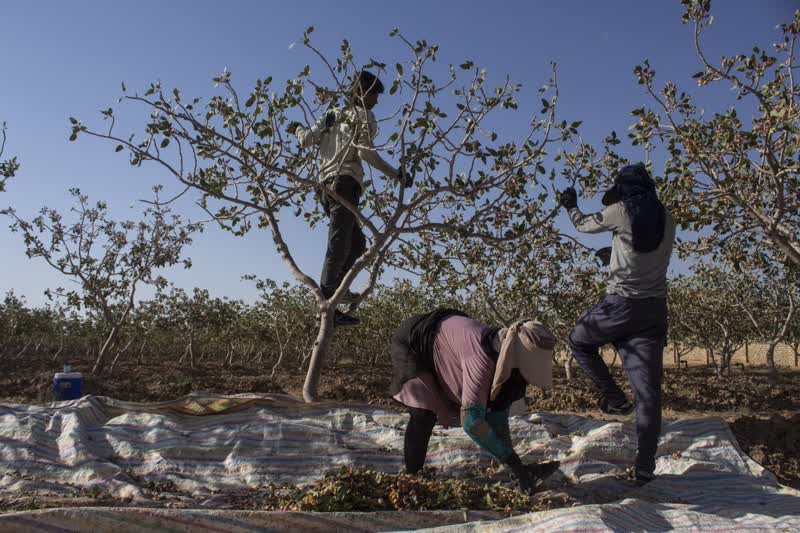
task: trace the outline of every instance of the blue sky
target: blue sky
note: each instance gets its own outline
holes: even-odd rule
[[[0,197],[0,206],[11,205],[28,218],[44,205],[64,209],[70,207],[67,189],[77,187],[94,199],[107,200],[115,217],[135,217],[140,207],[129,207],[138,199],[147,197],[151,186],[166,179],[155,166],[133,170],[110,143],[84,138],[70,144],[68,117],[75,116],[91,124],[100,124],[98,110],[115,105],[123,80],[130,90],[144,90],[149,82],[161,79],[168,87],[179,86],[186,95],[209,97],[213,92],[212,77],[227,67],[245,92],[255,79],[271,75],[280,84],[314,59],[301,47],[289,47],[309,25],[315,26],[314,41],[323,51],[334,56],[343,37],[350,40],[358,59],[373,57],[390,64],[407,58],[388,33],[396,26],[411,38],[423,38],[441,44],[441,63],[459,63],[469,58],[498,80],[507,74],[526,88],[520,99],[539,100],[534,90],[548,78],[550,61],[558,62],[562,118],[585,121],[581,130],[586,140],[597,143],[613,129],[623,135],[631,121],[630,111],[649,102],[631,74],[633,67],[648,57],[662,82],[671,79],[692,90],[690,76],[700,69],[692,48],[690,27],[680,24],[681,7],[678,1],[557,1],[545,2],[408,1],[404,2],[212,2],[208,1],[66,2],[49,1],[3,2],[0,8],[3,79],[0,85],[0,119],[9,125],[6,156],[17,154],[23,169]],[[209,288],[214,295],[252,300],[253,288],[239,276],[250,273],[279,280],[290,279],[266,232],[254,232],[240,239],[210,227],[187,252],[195,266],[190,270],[167,273],[178,286]],[[747,52],[755,45],[766,47],[778,37],[774,26],[789,19],[800,3],[788,0],[728,1],[713,3],[715,21],[706,39],[711,58],[724,53]],[[4,220],[0,226],[0,293],[13,289],[35,304],[44,302],[43,290],[65,282],[41,261],[26,258],[20,236],[10,233]],[[324,251],[325,229],[317,229],[311,237],[300,225],[291,225],[288,239],[296,244],[298,260],[311,275],[318,276]],[[714,110],[734,102],[727,91],[692,89],[703,104]],[[622,145],[623,154],[634,160],[644,156],[636,147]],[[179,204],[189,217],[201,218],[204,214],[189,203]],[[376,109],[377,115],[395,108],[389,95]],[[128,121],[121,125],[124,132],[139,129],[142,122]],[[514,134],[516,122],[503,133]],[[587,209],[600,203],[582,202]]]

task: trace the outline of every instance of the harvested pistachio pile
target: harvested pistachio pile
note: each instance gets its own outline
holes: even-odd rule
[[[569,506],[573,503],[566,494],[541,493],[529,496],[500,483],[480,484],[471,481],[446,478],[437,479],[435,472],[427,469],[420,474],[390,474],[368,470],[345,467],[309,485],[299,488],[294,486],[273,484],[251,491],[228,493],[226,499],[229,504],[240,509],[258,509],[263,510],[339,512],[356,511],[415,510],[488,510],[511,514],[530,512]]]

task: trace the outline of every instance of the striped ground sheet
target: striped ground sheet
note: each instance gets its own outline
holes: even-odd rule
[[[0,404],[0,499],[35,493],[43,497],[81,497],[94,490],[129,499],[131,507],[153,505],[144,492],[155,483],[166,488],[162,505],[191,503],[198,510],[85,508],[10,513],[0,516],[0,531],[12,530],[217,531],[293,530],[396,530],[442,526],[502,531],[523,530],[563,531],[696,529],[737,530],[800,530],[800,493],[777,484],[772,475],[741,453],[728,426],[720,419],[665,419],[657,462],[658,480],[640,489],[614,477],[632,462],[635,450],[635,431],[631,420],[609,421],[570,415],[535,413],[513,418],[511,425],[516,447],[525,460],[559,459],[563,468],[548,482],[548,490],[568,492],[585,505],[492,521],[492,514],[466,516],[462,513],[281,514],[220,509],[219,491],[256,488],[269,482],[308,483],[343,464],[396,473],[402,466],[403,430],[407,417],[398,411],[366,405],[333,403],[305,404],[282,395],[247,395],[225,396],[195,394],[170,402],[142,404],[91,396],[47,406]],[[427,463],[460,476],[490,464],[490,456],[477,448],[459,428],[435,428]]]

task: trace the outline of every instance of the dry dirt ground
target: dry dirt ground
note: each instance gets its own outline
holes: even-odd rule
[[[729,422],[743,451],[776,474],[782,483],[800,490],[800,371],[782,367],[776,384],[770,386],[763,367],[737,367],[721,378],[717,378],[712,370],[704,366],[690,365],[689,369],[665,368],[663,402],[666,416],[721,416]],[[97,378],[89,376],[90,362],[73,359],[73,367],[85,375],[84,393],[132,401],[164,401],[196,391],[224,393],[285,393],[300,396],[303,379],[302,372],[282,370],[271,380],[267,365],[263,368],[244,365],[228,367],[213,363],[205,363],[189,368],[174,361],[158,362],[146,360],[142,366],[133,361],[120,362],[112,375]],[[399,493],[439,494],[450,481],[427,478],[400,477],[361,471],[342,471],[300,494],[287,487],[267,486],[262,490],[227,496],[230,507],[246,509],[262,509],[355,510],[359,504],[349,501],[337,503],[325,495],[336,491],[357,494],[356,487],[371,487],[368,492],[382,491],[387,496],[369,504],[376,508],[414,508]],[[361,367],[351,364],[343,364],[326,370],[321,386],[322,396],[327,399],[397,406],[387,395],[390,373],[389,366]],[[8,362],[0,379],[0,403],[43,403],[51,400],[50,388],[53,373],[60,369],[49,358],[32,356]],[[546,391],[529,388],[527,402],[531,410],[575,413],[599,417],[594,392],[580,370],[576,369],[572,380],[567,380],[561,368],[556,370],[554,389]],[[0,501],[0,512],[4,511],[70,505],[119,505],[125,503],[104,494],[87,491],[85,497],[69,500],[47,500],[32,494]],[[543,492],[530,502],[501,491],[494,495],[493,510],[512,512],[527,508],[550,508],[576,504],[575,495],[551,495]],[[462,494],[462,500],[442,500],[439,505],[448,508],[469,505],[482,489],[467,482],[463,487],[451,487],[446,493]],[[173,490],[150,481],[154,494]],[[612,371],[626,384],[618,364]],[[416,505],[432,505],[420,497]]]

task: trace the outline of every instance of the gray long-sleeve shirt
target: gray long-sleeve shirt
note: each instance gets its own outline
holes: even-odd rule
[[[605,208],[602,212],[586,215],[577,208],[569,209],[570,219],[578,231],[586,233],[613,232],[611,260],[606,293],[632,298],[667,297],[666,276],[675,237],[675,223],[670,212],[666,209],[666,218],[663,238],[657,249],[647,253],[639,253],[634,250],[632,242],[632,225],[622,202],[618,202]]]
[[[315,145],[319,145],[320,169],[320,180],[341,175],[348,175],[354,178],[363,186],[364,170],[360,161],[366,161],[369,165],[390,178],[399,179],[399,172],[382,158],[372,143],[378,132],[377,122],[372,111],[359,107],[345,110],[336,109],[335,112],[339,118],[331,128],[326,128],[324,113],[310,129],[298,128],[296,135],[301,145],[306,148]]]

